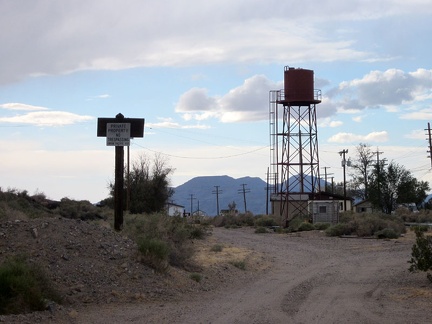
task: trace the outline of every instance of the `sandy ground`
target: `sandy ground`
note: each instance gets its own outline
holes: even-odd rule
[[[410,274],[407,270],[414,238],[412,232],[397,240],[384,240],[349,238],[331,238],[317,232],[305,232],[298,234],[255,234],[252,228],[230,230],[217,227],[207,244],[221,243],[227,250],[248,251],[244,256],[246,261],[245,277],[239,274],[239,281],[233,280],[231,284],[220,289],[186,294],[174,301],[148,302],[91,306],[80,309],[64,318],[57,318],[57,322],[74,323],[251,323],[432,323],[432,287],[424,273]],[[201,260],[211,263],[211,255],[207,252]]]

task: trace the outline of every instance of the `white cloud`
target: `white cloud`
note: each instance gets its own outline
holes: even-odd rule
[[[432,78],[430,73],[427,78],[418,71],[411,73],[406,73],[400,70],[394,69],[390,69],[384,72],[378,71],[373,71],[366,75],[361,79],[357,79],[341,83],[340,88],[340,94],[353,93],[360,107],[372,107],[401,104],[407,102],[412,102],[415,98],[417,93],[422,93],[429,90],[432,85]]]
[[[384,71],[372,71],[361,78],[342,82],[337,89],[333,89],[328,91],[329,100],[331,100],[331,104],[337,106],[340,113],[356,113],[367,108],[371,109],[382,108],[388,112],[395,113],[399,112],[409,105],[409,110],[415,103],[423,103],[431,99],[432,93],[432,70],[418,69],[413,72],[406,72],[396,69],[391,69]],[[422,119],[429,118],[430,114],[425,110],[403,114],[401,118],[406,119]]]
[[[135,67],[154,66],[179,66],[226,62],[252,62],[285,64],[287,62],[357,60],[369,61],[383,59],[378,55],[356,47],[356,40],[351,38],[353,34],[322,28],[332,23],[348,24],[354,21],[375,20],[383,16],[387,17],[431,12],[430,4],[415,2],[404,3],[397,0],[383,2],[369,1],[351,1],[333,0],[327,1],[325,6],[317,6],[314,0],[303,1],[300,7],[289,1],[281,2],[277,0],[259,1],[231,1],[211,0],[203,2],[192,0],[173,1],[148,0],[144,2],[139,0],[122,1],[80,0],[65,3],[48,0],[41,0],[36,2],[25,3],[17,1],[1,2],[0,7],[3,17],[0,23],[0,28],[9,32],[0,34],[0,56],[2,57],[0,83],[7,83],[31,76],[68,73],[80,70],[115,70]]]
[[[336,127],[342,124],[337,121],[330,124],[326,119],[337,113],[352,114],[357,114],[367,108],[371,109],[382,108],[391,113],[398,113],[410,102],[409,109],[413,109],[411,104],[428,100],[432,95],[432,70],[419,69],[413,72],[405,72],[394,69],[390,69],[383,72],[379,71],[373,71],[367,74],[363,78],[342,82],[338,89],[329,90],[317,107],[317,115],[322,126]],[[240,86],[233,89],[221,96],[210,96],[207,89],[199,88],[192,88],[181,96],[175,110],[182,115],[185,120],[203,120],[211,118],[216,118],[223,122],[231,122],[261,120],[268,120],[268,91],[283,88],[283,84],[274,82],[261,75],[256,75],[249,78]],[[430,119],[432,113],[426,109],[401,114],[401,119]],[[354,116],[353,121],[360,122],[364,116]]]
[[[175,121],[171,118],[158,118],[162,121],[155,123],[148,123],[146,124],[146,128],[151,128],[149,129],[156,128],[168,128],[187,129],[206,129],[210,128],[210,126],[197,124],[198,125],[183,125]]]
[[[242,85],[231,90],[223,96],[209,96],[206,89],[193,88],[182,95],[175,109],[176,112],[181,113],[185,120],[202,120],[212,118],[217,118],[222,122],[228,122],[268,120],[268,99],[270,90],[277,90],[281,88],[281,84],[273,82],[261,75],[257,75],[247,79]]]
[[[48,110],[48,108],[30,105],[25,104],[21,103],[8,103],[4,104],[1,104],[0,107],[1,108],[8,110],[25,111],[33,111]]]
[[[404,137],[406,138],[420,140],[424,140],[426,138],[425,131],[426,130],[412,130],[409,134],[405,134]]]
[[[12,123],[25,124],[29,124],[39,126],[59,126],[68,125],[76,123],[89,121],[95,119],[93,116],[79,115],[72,113],[60,111],[44,111],[42,112],[31,112],[26,114],[10,117],[0,117],[0,122]]]
[[[431,120],[432,118],[432,109],[430,108],[426,108],[428,109],[422,109],[418,111],[411,112],[405,113],[400,116],[401,119],[410,120]]]
[[[380,132],[372,132],[366,135],[361,135],[350,133],[338,133],[330,137],[328,140],[329,143],[342,143],[365,142],[384,142],[388,141],[388,134],[385,130]]]
[[[102,99],[107,99],[111,97],[111,95],[107,94],[102,94],[100,95],[92,96],[87,99],[87,100]]]
[[[342,121],[334,120],[330,119],[332,118],[325,118],[318,121],[318,127],[332,127],[330,128],[338,127],[344,124],[343,123]]]

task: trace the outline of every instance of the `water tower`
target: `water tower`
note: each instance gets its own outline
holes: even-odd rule
[[[308,215],[308,201],[314,198],[314,194],[320,192],[319,162],[316,113],[316,105],[321,102],[321,92],[314,89],[314,74],[312,70],[284,67],[284,89],[270,91],[269,105],[271,153],[270,161],[271,169],[269,176],[272,189],[271,197],[273,214],[280,214],[285,225],[291,220],[298,216]]]

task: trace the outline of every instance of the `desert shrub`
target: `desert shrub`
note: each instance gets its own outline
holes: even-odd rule
[[[401,216],[401,218],[404,222],[419,223],[432,223],[432,210],[423,209],[418,212],[414,213],[415,212],[405,213]]]
[[[213,225],[216,227],[224,227],[228,228],[236,226],[240,226],[237,222],[237,218],[233,215],[220,215],[213,218]]]
[[[365,215],[359,214],[354,214],[350,222],[354,230],[353,233],[361,237],[370,236],[375,236],[377,232],[381,231],[385,229],[391,229],[399,236],[406,231],[405,226],[401,219],[398,218],[393,215],[391,215],[380,213],[369,213]]]
[[[47,301],[61,302],[58,294],[54,289],[51,282],[38,265],[29,263],[22,257],[16,257],[5,261],[0,267],[0,314],[17,314],[45,310],[47,306]]]
[[[298,215],[289,221],[287,229],[287,232],[295,232],[299,231],[299,228],[302,224],[303,223],[308,221],[309,217],[305,215]]]
[[[268,233],[267,229],[264,227],[260,226],[255,229],[255,233]]]
[[[67,198],[62,198],[60,202],[58,211],[62,217],[73,219],[90,220],[106,219],[106,217],[100,213],[100,209],[89,202],[85,200],[79,201],[72,200]]]
[[[272,217],[269,215],[264,215],[262,216],[257,216],[254,221],[254,225],[256,226],[263,227],[277,226],[278,224],[276,220]]]
[[[166,270],[168,266],[168,258],[170,254],[170,249],[167,243],[161,240],[154,238],[147,238],[143,237],[138,240],[138,250],[142,253],[141,259],[144,263],[150,266],[156,270],[162,272]]]
[[[376,236],[377,233],[386,229],[392,229],[397,236],[399,236],[406,231],[403,221],[395,216],[381,213],[363,213],[359,214],[349,213],[345,213],[345,215],[337,225],[329,227],[326,231],[327,235],[333,236],[346,235],[356,235],[360,237]],[[386,230],[390,234],[391,233]]]
[[[200,282],[202,281],[202,275],[197,273],[191,273],[189,277],[193,280],[199,283]]]
[[[201,226],[192,226],[191,230],[190,228],[189,238],[192,239],[204,239],[204,238],[207,234],[207,229]]]
[[[354,214],[353,212],[349,211],[344,211],[346,212],[341,212],[339,215],[339,222],[342,223],[348,223],[352,218]]]
[[[222,252],[223,248],[223,245],[219,244],[215,244],[211,247],[210,251],[215,252]]]
[[[133,215],[126,215],[125,220],[124,232],[131,237],[137,242],[150,240],[154,239],[158,242],[164,242],[169,252],[167,259],[168,264],[182,268],[188,268],[191,264],[194,252],[192,239],[202,239],[208,232],[208,227],[195,224],[190,224],[185,218],[178,216],[169,216],[163,213],[153,213],[155,214]]]
[[[394,229],[390,228],[385,228],[385,229],[375,232],[375,236],[380,239],[394,239],[399,237],[400,235],[397,233],[396,233]]]
[[[249,213],[243,214],[241,214],[237,216],[238,220],[238,224],[239,224],[242,226],[254,226],[254,218],[253,214],[248,212]]]
[[[280,227],[276,227],[275,226],[274,231],[279,234],[284,234],[289,233],[289,230],[286,228]]]
[[[38,194],[37,197],[33,197],[29,196],[26,190],[21,191],[17,189],[13,189],[9,188],[7,191],[3,191],[0,187],[0,219],[22,219],[33,218],[48,217],[52,216],[52,212],[41,203],[40,198],[42,194]]]
[[[331,224],[329,223],[315,223],[314,226],[315,229],[318,230],[325,230],[331,226]]]
[[[211,221],[212,223],[215,227],[236,228],[246,226],[252,226],[257,225],[256,223],[256,219],[262,217],[260,216],[254,217],[253,214],[248,212],[249,213],[244,214],[232,215],[229,214],[225,215],[221,215],[213,217]]]
[[[326,229],[325,232],[327,236],[334,236],[349,235],[352,233],[352,229],[348,224],[344,223],[338,223]]]
[[[299,231],[310,231],[315,229],[314,225],[311,223],[307,222],[303,222],[299,225],[298,230]]]
[[[425,236],[423,231],[416,230],[416,242],[412,248],[412,252],[410,261],[407,261],[412,265],[408,268],[410,272],[422,271],[426,272],[431,271],[432,269],[432,236]],[[431,283],[432,281],[432,273],[427,273],[427,277]]]
[[[231,261],[230,264],[231,264],[237,268],[241,270],[245,270],[246,268],[246,262],[243,260],[233,260],[235,261]]]
[[[429,230],[429,226],[427,225],[419,225],[417,226],[411,226],[410,229],[412,231],[416,231],[427,232]]]

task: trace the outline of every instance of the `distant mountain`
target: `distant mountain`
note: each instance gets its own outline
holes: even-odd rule
[[[193,212],[197,211],[199,204],[199,209],[210,216],[215,216],[217,213],[216,187],[219,186],[219,210],[228,209],[228,204],[234,201],[239,212],[244,213],[243,183],[245,184],[246,198],[246,204],[247,210],[251,212],[255,215],[261,214],[265,214],[266,210],[266,182],[257,177],[245,177],[236,179],[226,176],[206,176],[196,177],[179,186],[174,188],[174,194],[171,200],[174,203],[185,207],[186,212],[190,212],[191,208],[191,197],[192,199],[192,208]]]

